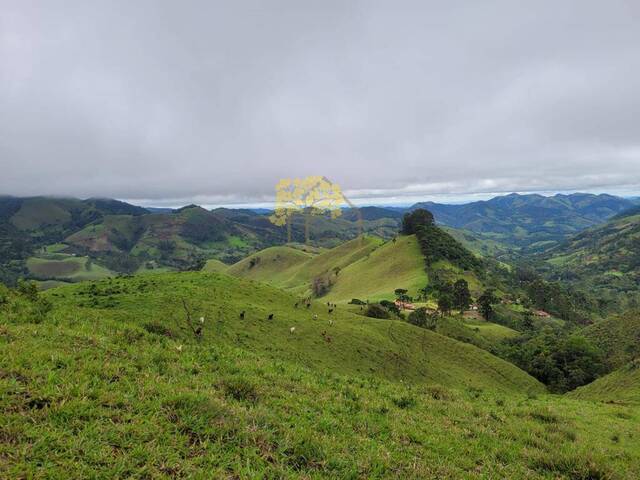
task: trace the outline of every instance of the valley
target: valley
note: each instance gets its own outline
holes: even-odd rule
[[[584,302],[580,288],[611,268],[583,250],[621,247],[618,256],[633,252],[634,217],[622,214],[540,254],[535,246],[525,264],[513,263],[515,249],[480,233],[441,226],[420,208],[384,219],[385,209],[367,210],[368,227],[387,229],[382,237],[368,232],[358,237],[352,220],[313,219],[319,229],[340,230],[345,240],[313,230],[319,239],[311,245],[286,241],[285,231],[265,224],[263,215],[247,211],[212,211],[193,206],[171,212],[83,213],[94,220],[71,229],[63,208],[40,213],[20,207],[8,224],[31,235],[33,249],[23,265],[36,283],[20,281],[15,288],[0,287],[0,340],[4,354],[0,362],[0,388],[4,415],[0,423],[0,473],[36,475],[47,451],[57,451],[50,474],[100,472],[100,476],[191,475],[205,468],[223,476],[225,471],[241,472],[240,476],[411,478],[452,478],[508,476],[512,478],[631,478],[640,474],[640,446],[637,348],[640,314],[616,304],[620,313],[603,316],[601,309]],[[575,278],[561,283],[551,273],[561,262],[556,258],[574,258]],[[69,431],[96,450],[88,458],[66,437]],[[143,453],[145,464],[137,463],[135,450]],[[382,447],[390,456],[373,454]],[[112,440],[125,430],[123,440]]]

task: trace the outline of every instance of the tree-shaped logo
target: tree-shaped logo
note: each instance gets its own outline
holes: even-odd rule
[[[346,203],[353,208],[355,207],[343,194],[340,186],[321,176],[310,176],[302,179],[282,179],[276,186],[276,202],[274,212],[270,217],[271,222],[279,226],[287,225],[287,232],[288,242],[291,242],[291,226],[294,215],[303,215],[305,219],[305,241],[308,245],[310,238],[310,226],[313,216],[329,214],[334,219],[341,215],[341,206]],[[361,233],[361,222],[360,215],[356,208],[358,214],[359,236]]]

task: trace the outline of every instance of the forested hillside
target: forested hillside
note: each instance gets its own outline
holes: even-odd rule
[[[535,194],[529,195],[512,194],[491,199],[459,205],[449,205],[427,202],[415,204],[411,209],[424,208],[432,212],[437,222],[444,225],[464,229],[483,234],[485,238],[500,242],[514,247],[525,248],[529,252],[542,250],[559,243],[569,236],[599,224],[634,206],[634,201],[605,194],[599,195],[577,193],[569,195],[560,194],[550,197]]]

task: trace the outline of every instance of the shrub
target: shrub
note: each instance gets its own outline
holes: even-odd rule
[[[167,327],[159,323],[155,322],[150,322],[143,325],[143,328],[149,333],[161,336],[172,338],[174,337],[174,333]]]
[[[425,307],[421,307],[410,313],[408,317],[408,322],[414,325],[431,330],[435,330],[437,325],[437,316],[434,314],[430,314]]]
[[[358,305],[364,305],[367,303],[359,299],[355,298],[353,298],[349,303],[349,304]]]
[[[231,377],[223,380],[222,385],[227,396],[239,401],[246,401],[255,402],[258,398],[257,388],[248,380],[242,377]]]
[[[366,316],[373,318],[384,319],[389,319],[390,317],[389,311],[379,304],[370,304],[366,311]]]

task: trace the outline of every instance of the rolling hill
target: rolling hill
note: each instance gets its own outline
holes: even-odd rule
[[[590,384],[579,388],[569,394],[571,398],[590,400],[612,403],[629,403],[640,404],[640,360],[637,360],[623,366],[611,373],[598,379]]]
[[[329,292],[326,296],[327,300],[335,302],[347,302],[354,298],[365,300],[376,301],[383,299],[394,300],[394,290],[398,288],[406,288],[410,296],[417,296],[419,289],[424,287],[428,282],[428,277],[425,270],[425,263],[415,235],[398,237],[395,241],[389,241],[374,250],[364,258],[347,266],[341,270]]]
[[[540,257],[546,264],[550,274],[561,280],[578,283],[591,290],[614,294],[622,294],[623,300],[629,302],[626,306],[633,308],[637,302],[640,283],[640,215],[632,213],[621,215],[601,226],[582,232],[559,246],[551,250]]]
[[[623,314],[612,316],[608,318],[597,322],[587,327],[583,330],[583,334],[602,350],[605,354],[610,368],[615,369],[619,368],[631,361],[640,357],[640,311],[631,311]]]
[[[293,308],[296,297],[266,285],[221,274],[189,272],[111,279],[56,288],[42,295],[53,305],[50,313],[39,309],[40,302],[12,293],[0,309],[0,409],[0,476],[7,478],[48,476],[53,478],[116,477],[191,477],[284,478],[636,478],[640,473],[640,434],[637,408],[625,405],[606,405],[545,394],[542,386],[522,371],[477,348],[402,322],[362,318],[339,308],[329,325],[326,307],[314,302],[310,311]],[[204,331],[198,337],[187,327],[187,311]]]
[[[375,237],[368,237],[353,240],[315,255],[302,252],[292,247],[273,247],[256,253],[230,267],[227,272],[233,275],[254,279],[306,296],[312,293],[311,285],[314,279],[325,277],[330,284],[322,298],[328,301],[345,303],[354,298],[373,301],[394,298],[394,289],[406,287],[411,295],[416,295],[419,289],[424,287],[428,280],[425,270],[425,263],[415,236],[405,236],[386,242]]]

